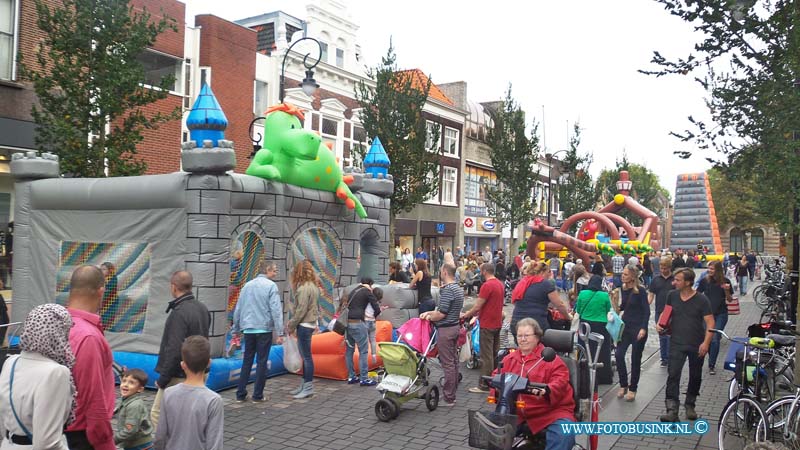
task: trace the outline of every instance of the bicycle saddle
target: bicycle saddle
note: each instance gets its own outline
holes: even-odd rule
[[[792,336],[788,336],[777,334],[769,334],[765,337],[774,341],[776,346],[795,346],[795,338]]]

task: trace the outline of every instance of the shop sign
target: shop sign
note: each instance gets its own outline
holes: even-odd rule
[[[474,222],[472,218],[468,217],[464,220],[464,226],[467,228],[471,228],[474,226]]]
[[[496,227],[495,223],[490,219],[489,219],[482,221],[482,228],[486,231],[493,231]]]
[[[436,233],[439,234],[444,234],[445,232],[445,224],[443,223],[436,223]]]

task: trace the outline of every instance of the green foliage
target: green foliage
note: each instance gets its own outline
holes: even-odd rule
[[[595,209],[597,202],[597,195],[592,178],[588,171],[593,159],[591,153],[579,154],[578,150],[581,140],[580,134],[581,130],[579,124],[575,122],[573,134],[570,140],[570,146],[560,164],[560,171],[562,175],[558,186],[558,199],[560,208],[564,213],[565,218],[582,211],[591,211]]]
[[[702,37],[688,56],[671,60],[655,51],[652,61],[657,68],[642,72],[659,76],[674,74],[684,75],[700,72],[694,79],[708,92],[706,102],[711,121],[705,121],[689,116],[690,127],[685,131],[673,134],[685,142],[693,144],[702,151],[715,150],[722,153],[722,158],[713,157],[708,159],[731,173],[748,174],[747,178],[757,183],[763,215],[785,230],[792,225],[791,209],[800,207],[800,185],[795,180],[800,167],[797,138],[800,133],[800,54],[800,9],[795,1],[776,0],[657,0],[667,11],[691,24]],[[677,152],[687,157],[690,152]]]
[[[754,188],[756,184],[752,176],[745,173],[737,174],[727,170],[716,168],[707,171],[718,224],[721,233],[730,226],[736,225],[743,229],[747,229],[765,223],[765,219],[760,213],[761,202],[758,201],[758,195]]]
[[[626,169],[629,173],[629,177],[632,182],[632,189],[629,195],[642,205],[662,217],[664,213],[664,206],[657,199],[662,196],[669,200],[670,196],[669,192],[660,184],[658,176],[648,168],[642,165],[629,162],[625,153],[623,153],[622,159],[617,161],[614,169],[603,169],[597,179],[595,188],[598,198],[603,205],[612,201],[617,191],[616,183],[619,179],[619,172]],[[641,218],[624,210],[619,214],[635,225],[641,225]]]
[[[22,65],[23,76],[33,82],[40,105],[32,107],[32,115],[37,125],[36,143],[38,148],[56,153],[60,158],[61,172],[80,177],[101,177],[110,176],[140,175],[146,168],[145,163],[137,158],[136,144],[142,140],[142,130],[156,128],[161,123],[179,118],[179,109],[169,115],[159,114],[147,116],[142,108],[168,96],[167,87],[174,83],[174,77],[164,77],[160,89],[147,89],[141,84],[145,79],[144,68],[137,58],[166,29],[176,29],[173,19],[165,18],[154,22],[146,11],[137,13],[124,1],[64,0],[59,7],[51,8],[48,1],[36,0],[37,25],[45,34],[37,53],[37,63],[46,70],[35,70]]]
[[[487,195],[489,199],[489,213],[497,219],[499,225],[509,224],[513,233],[517,225],[525,223],[532,218],[532,192],[538,177],[536,167],[539,151],[539,143],[537,134],[538,124],[533,121],[530,139],[526,134],[524,113],[512,97],[512,92],[510,84],[505,99],[497,110],[491,111],[494,127],[488,131],[487,143],[491,149],[490,158],[497,177],[497,186],[489,188]]]
[[[398,72],[394,47],[390,44],[387,54],[382,59],[382,64],[368,71],[368,75],[375,83],[374,88],[361,81],[356,87],[355,96],[362,110],[360,118],[368,137],[379,137],[391,162],[390,172],[394,178],[394,192],[391,199],[391,213],[393,218],[398,212],[409,211],[439,191],[439,170],[441,151],[436,145],[439,141],[439,130],[437,125],[429,137],[426,126],[426,121],[422,110],[427,99],[431,84],[430,78],[425,86],[418,86],[408,72]],[[367,149],[354,150],[362,160]],[[430,141],[430,148],[426,147]]]

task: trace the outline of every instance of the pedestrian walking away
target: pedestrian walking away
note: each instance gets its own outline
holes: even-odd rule
[[[231,333],[236,334],[243,334],[244,352],[236,396],[236,401],[241,403],[247,400],[247,387],[254,359],[257,355],[256,377],[251,400],[256,403],[265,401],[264,389],[268,371],[269,352],[274,339],[277,344],[282,343],[284,333],[282,304],[279,290],[277,286],[272,280],[277,274],[277,267],[275,263],[265,260],[261,260],[259,270],[260,274],[243,286],[235,308]]]
[[[500,330],[502,326],[502,317],[505,293],[504,285],[495,275],[495,266],[490,263],[484,263],[481,267],[481,274],[487,280],[482,284],[476,304],[467,312],[462,314],[462,319],[467,320],[477,316],[480,322],[479,340],[480,344],[480,375],[477,386],[468,390],[473,393],[489,393],[488,385],[483,381],[483,376],[490,376],[496,367],[495,361],[500,347]]]
[[[455,406],[459,370],[457,356],[458,352],[457,341],[459,332],[460,314],[463,307],[464,297],[463,291],[455,281],[455,269],[453,265],[445,264],[440,273],[443,285],[440,289],[440,302],[436,310],[427,312],[420,315],[420,319],[432,321],[437,328],[439,357],[444,374],[445,382],[443,388],[443,406]]]
[[[577,298],[575,312],[579,315],[581,323],[589,323],[592,332],[601,334],[604,338],[600,351],[599,360],[602,365],[596,372],[596,384],[613,384],[613,369],[611,363],[611,347],[612,339],[606,327],[608,320],[608,313],[612,308],[609,295],[603,288],[603,278],[599,275],[592,275],[587,284],[587,288],[581,291]],[[590,339],[590,351],[593,356],[596,350],[597,343]]]
[[[684,364],[688,359],[689,367],[689,380],[684,405],[687,420],[695,420],[697,416],[695,409],[696,400],[700,393],[703,359],[709,349],[713,333],[709,331],[715,327],[714,318],[709,300],[704,294],[696,292],[693,288],[695,274],[693,270],[688,268],[682,268],[674,272],[673,285],[676,289],[668,294],[666,305],[672,308],[670,325],[672,334],[670,344],[668,375],[666,386],[666,413],[659,418],[663,422],[677,422],[679,418],[678,414],[680,393],[679,386]],[[657,324],[657,330],[660,334],[666,330]]]
[[[376,318],[380,314],[381,309],[372,291],[373,280],[368,277],[363,277],[360,284],[354,290],[349,293],[347,301],[348,315],[347,331],[345,335],[346,347],[345,361],[348,372],[348,384],[360,383],[361,386],[372,386],[377,383],[368,377],[369,350],[367,326],[365,322],[365,311],[368,305],[372,306]],[[359,373],[356,377],[353,359],[356,345],[359,351]]]
[[[614,291],[614,305],[616,310],[622,313],[624,327],[621,340],[616,347],[616,365],[619,377],[620,388],[617,396],[629,402],[635,400],[638,384],[640,377],[642,356],[647,338],[647,333],[650,314],[650,308],[644,287],[639,285],[639,271],[636,266],[629,264],[624,269],[622,275],[622,287]],[[629,381],[626,363],[626,354],[629,347],[631,347],[631,368]]]
[[[311,350],[311,340],[318,327],[318,300],[320,296],[319,279],[310,261],[306,259],[295,265],[291,277],[291,283],[294,300],[290,305],[291,318],[286,325],[289,335],[297,337],[299,351],[303,359],[303,375],[299,387],[289,392],[297,399],[305,398],[314,394],[313,383],[314,365]]]
[[[210,314],[206,306],[196,300],[192,293],[193,283],[193,278],[190,272],[182,270],[173,273],[170,280],[170,292],[173,300],[169,302],[166,311],[168,315],[166,319],[155,370],[159,375],[156,384],[158,388],[153,403],[151,411],[151,421],[157,431],[160,414],[161,402],[165,388],[181,383],[185,380],[185,374],[181,365],[181,346],[186,338],[193,335],[208,337],[210,324]]]

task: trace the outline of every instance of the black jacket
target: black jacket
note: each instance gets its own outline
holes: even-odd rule
[[[166,320],[155,371],[160,374],[158,381],[159,386],[165,387],[173,377],[185,378],[185,374],[180,366],[181,359],[181,347],[183,342],[187,337],[195,335],[209,337],[210,314],[205,305],[195,299],[190,292],[170,302],[167,309],[168,315]]]

